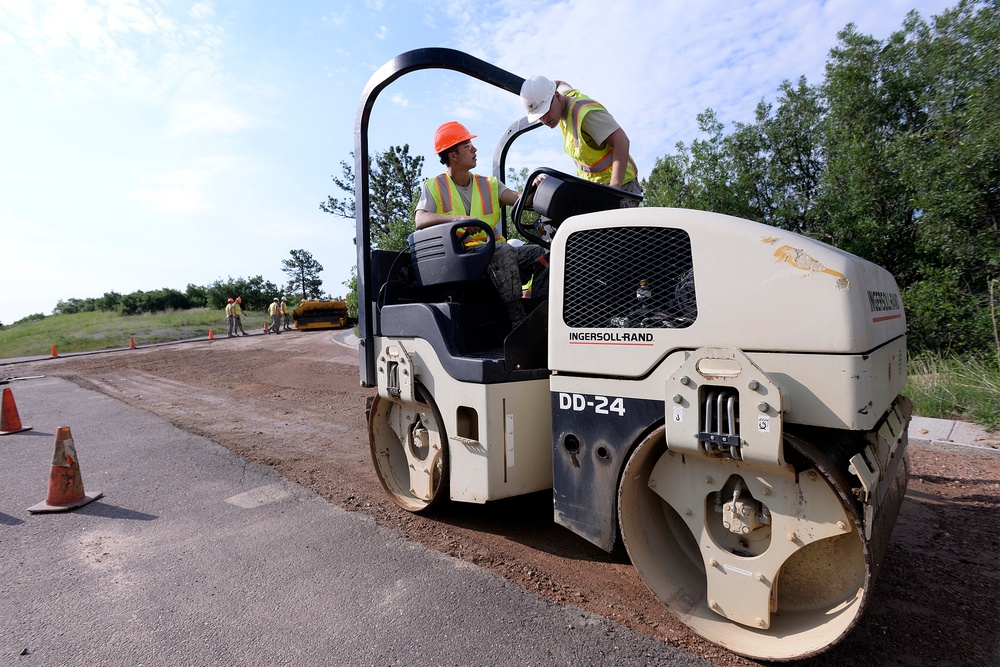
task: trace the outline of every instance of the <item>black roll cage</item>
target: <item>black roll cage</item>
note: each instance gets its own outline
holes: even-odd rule
[[[368,131],[371,112],[377,97],[392,82],[411,72],[426,69],[443,69],[457,71],[519,96],[524,79],[484,61],[459,51],[447,48],[425,48],[406,52],[392,59],[376,71],[369,80],[361,97],[356,115],[354,145],[355,163],[355,179],[358,317],[360,362],[359,366],[361,385],[365,387],[377,386],[373,323],[377,296],[371,292],[373,284],[371,250],[369,187],[370,183]],[[522,116],[505,130],[494,152],[492,168],[494,177],[503,180],[507,153],[514,140],[524,133],[541,126],[538,122],[532,123]],[[501,223],[506,234],[506,209]]]

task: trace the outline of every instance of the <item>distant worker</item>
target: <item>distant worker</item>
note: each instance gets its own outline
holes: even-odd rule
[[[241,297],[237,297],[233,306],[234,327],[234,331],[238,331],[238,335],[248,336],[248,334],[244,331],[241,320],[243,312],[241,306],[242,301]]]
[[[285,330],[291,330],[291,318],[290,311],[287,304],[287,298],[282,296],[280,306],[281,304],[282,328]]]
[[[228,337],[232,337],[234,329],[235,317],[234,309],[235,303],[233,298],[229,298],[225,310],[228,332]]]
[[[521,88],[520,97],[530,123],[539,120],[549,128],[559,127],[564,139],[564,150],[576,163],[578,177],[636,194],[641,194],[637,167],[630,154],[630,141],[625,132],[604,106],[562,81],[553,81],[537,75],[525,80]],[[623,198],[622,207],[637,207],[637,202]]]
[[[269,305],[268,312],[271,318],[271,324],[267,331],[269,333],[281,334],[281,305],[278,298],[274,298],[272,303]]]
[[[421,229],[463,218],[477,218],[493,227],[495,234],[495,252],[488,269],[488,273],[504,304],[513,327],[518,326],[526,317],[522,302],[522,285],[533,280],[535,298],[547,297],[547,252],[539,246],[526,244],[516,248],[506,242],[497,227],[501,219],[501,203],[510,206],[518,200],[520,193],[511,189],[494,177],[483,177],[470,172],[477,164],[476,150],[471,141],[475,137],[462,125],[453,120],[440,125],[435,134],[434,148],[442,164],[446,166],[446,172],[423,183],[415,215],[415,227]],[[480,231],[466,237],[463,242],[467,248],[487,242],[487,232]]]

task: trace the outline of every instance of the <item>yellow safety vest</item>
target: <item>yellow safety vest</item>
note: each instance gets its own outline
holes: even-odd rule
[[[233,316],[234,314],[234,304],[228,303],[227,304],[225,310],[227,316]]]
[[[488,224],[494,229],[496,242],[506,241],[504,237],[496,232],[496,227],[501,218],[498,180],[493,177],[486,177],[470,174],[473,183],[471,199],[471,210],[466,213],[464,203],[454,182],[446,172],[425,182],[436,206],[436,212],[447,215],[466,216],[478,219]],[[488,240],[485,232],[480,231],[465,239],[464,246],[480,245]]]
[[[241,306],[238,304],[233,304],[233,315],[239,318],[242,314]]]
[[[280,307],[278,303],[272,302],[269,306],[268,312],[270,316],[280,315]]]
[[[568,103],[566,115],[560,119],[560,126],[564,139],[564,150],[577,164],[578,176],[599,183],[610,184],[613,164],[613,149],[609,144],[600,149],[594,149],[585,142],[583,135],[583,122],[587,113],[596,110],[607,111],[600,103],[584,96],[579,90],[574,89],[565,95]],[[630,154],[623,183],[630,182],[636,178],[637,168]]]

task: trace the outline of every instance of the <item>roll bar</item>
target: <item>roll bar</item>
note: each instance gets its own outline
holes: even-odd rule
[[[356,237],[358,268],[357,280],[360,369],[361,386],[369,387],[376,386],[373,326],[376,296],[371,289],[373,285],[371,250],[369,184],[370,186],[368,130],[371,112],[378,95],[391,83],[410,72],[426,69],[443,69],[457,71],[517,95],[525,79],[460,51],[446,48],[425,48],[406,52],[394,58],[378,69],[369,80],[361,97],[356,115],[354,145],[355,166]],[[504,174],[506,155],[510,145],[518,136],[541,125],[529,122],[523,117],[509,127],[500,141],[494,154],[493,174],[502,180]]]

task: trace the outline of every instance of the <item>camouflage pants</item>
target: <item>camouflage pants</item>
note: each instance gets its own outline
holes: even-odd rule
[[[547,251],[539,246],[526,244],[516,247],[506,243],[498,243],[488,269],[488,273],[502,300],[506,304],[520,301],[522,294],[522,286],[532,279],[532,298],[547,298],[548,280]]]
[[[638,179],[637,178],[624,184],[621,189],[627,192],[640,195],[642,194]],[[623,199],[620,204],[620,208],[638,207],[639,203],[630,199]]]

